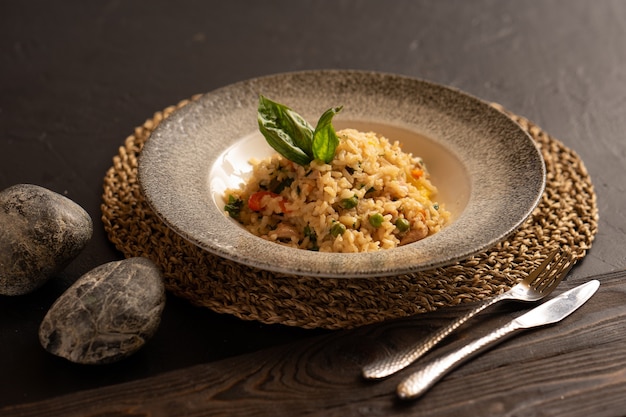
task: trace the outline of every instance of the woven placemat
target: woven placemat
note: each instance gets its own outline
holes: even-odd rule
[[[580,259],[590,247],[597,229],[597,205],[592,183],[581,159],[571,150],[523,117],[513,115],[494,105],[513,119],[534,138],[544,157],[547,170],[547,185],[540,203],[531,216],[516,233],[490,250],[450,266],[407,275],[375,278],[339,279],[288,276],[253,268],[220,258],[189,243],[168,228],[153,212],[144,199],[137,180],[137,160],[144,144],[158,124],[173,111],[189,102],[185,101],[156,113],[125,140],[104,179],[102,218],[109,238],[126,257],[142,256],[151,259],[162,268],[167,290],[197,305],[248,320],[309,328],[349,328],[393,318],[404,317],[466,302],[475,301],[503,292],[537,266],[555,246],[569,248]]]

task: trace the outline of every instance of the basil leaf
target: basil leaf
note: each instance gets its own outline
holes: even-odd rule
[[[313,136],[312,147],[313,157],[326,163],[330,163],[334,157],[336,149],[339,143],[339,139],[332,125],[332,119],[334,115],[341,111],[342,107],[335,107],[327,110],[320,118],[315,129]]]
[[[269,145],[284,157],[289,160],[303,166],[305,166],[311,162],[312,158],[295,145],[289,136],[287,135],[281,130],[274,127],[268,127],[264,126],[259,118],[259,127],[261,132],[265,137]]]
[[[301,165],[305,165],[311,162],[313,158],[312,148],[313,128],[301,116],[286,106],[275,102],[260,95],[257,118],[260,130],[270,145],[283,156],[288,159]]]

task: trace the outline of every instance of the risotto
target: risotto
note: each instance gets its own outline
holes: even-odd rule
[[[226,211],[250,232],[269,241],[297,248],[330,252],[365,252],[393,248],[420,240],[439,231],[449,219],[450,214],[435,199],[437,191],[422,160],[402,150],[398,142],[393,142],[372,132],[361,132],[351,129],[337,131],[339,140],[334,157],[329,164],[315,159],[309,165],[299,165],[277,154],[264,160],[252,160],[253,169],[250,179],[238,189],[230,189],[225,192]]]

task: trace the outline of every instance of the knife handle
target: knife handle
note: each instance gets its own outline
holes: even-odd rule
[[[514,320],[485,336],[474,341],[455,351],[441,357],[437,358],[426,364],[417,371],[402,381],[397,388],[397,395],[403,399],[413,399],[419,397],[435,384],[439,380],[450,371],[468,359],[484,351],[514,334],[516,331],[524,329]]]

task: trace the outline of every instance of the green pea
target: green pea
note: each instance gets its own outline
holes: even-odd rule
[[[356,207],[358,204],[358,197],[354,194],[351,198],[342,199],[340,203],[342,207],[346,209],[350,209]]]
[[[384,219],[383,215],[379,213],[374,213],[376,214],[372,214],[369,218],[369,222],[373,227],[377,227],[376,228],[381,226],[384,220]]]
[[[332,226],[330,230],[331,235],[334,237],[341,235],[346,231],[346,227],[341,223],[337,222],[335,222]]]
[[[402,233],[407,232],[410,228],[410,223],[407,219],[403,218],[398,218],[395,223],[396,228]]]

